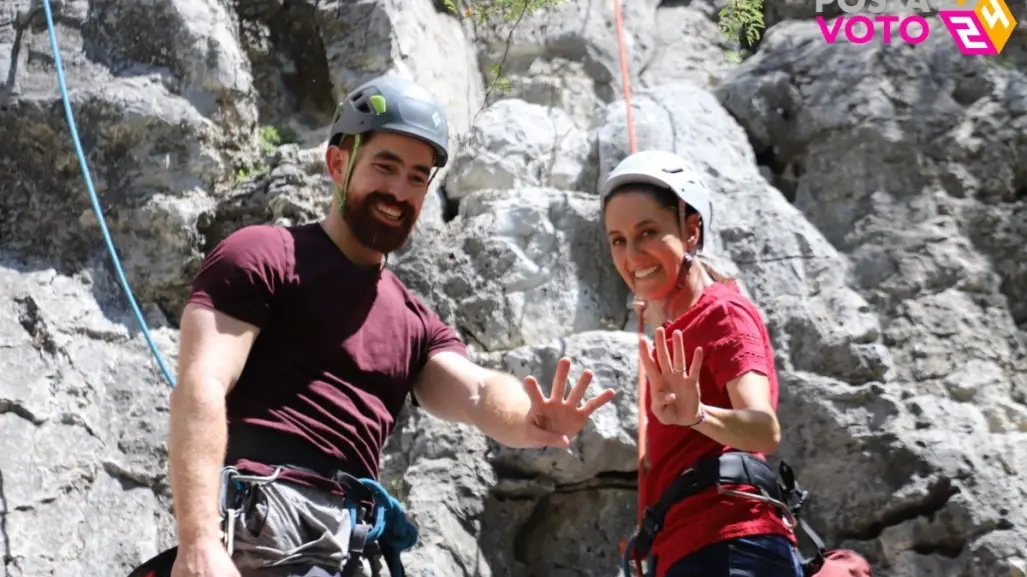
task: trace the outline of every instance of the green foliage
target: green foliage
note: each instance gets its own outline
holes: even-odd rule
[[[765,26],[763,13],[764,5],[764,0],[728,0],[727,5],[720,10],[718,23],[721,30],[732,42],[738,42],[743,38],[748,46],[753,46],[758,41]],[[738,62],[748,54],[746,50],[727,53],[728,61]]]
[[[270,125],[259,128],[259,146],[262,154],[271,154],[280,146],[286,144],[294,143],[298,141],[298,135],[290,127],[279,127]]]
[[[235,181],[236,185],[240,185],[246,182],[264,175],[271,169],[264,163],[259,161],[252,166],[242,167],[237,170]]]
[[[510,25],[505,41],[503,53],[500,60],[487,64],[485,97],[486,103],[493,92],[506,93],[512,88],[511,82],[503,73],[514,31],[523,19],[542,9],[555,5],[565,0],[443,0],[446,9],[458,17],[469,20],[477,27],[488,28],[504,23]]]
[[[446,9],[460,17],[472,19],[475,23],[482,24],[501,22],[515,22],[561,0],[456,0],[443,0]]]
[[[725,58],[729,63],[736,64],[741,62],[745,58],[750,55],[750,51],[743,49],[739,50],[725,52]]]
[[[1010,53],[1006,52],[993,56],[984,58],[985,63],[989,66],[996,68],[1012,69],[1016,69],[1016,62]]]
[[[487,82],[489,86],[495,86],[500,93],[508,93],[512,87],[510,80],[502,75],[502,66],[500,62],[488,64]]]
[[[270,169],[263,157],[271,155],[282,145],[299,142],[298,134],[287,126],[279,126],[267,125],[261,127],[258,132],[258,148],[261,158],[252,164],[238,169],[236,173],[236,185],[266,174]]]

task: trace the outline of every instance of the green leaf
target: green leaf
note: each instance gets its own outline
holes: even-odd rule
[[[728,0],[728,4],[720,10],[718,23],[721,30],[732,42],[736,42],[743,37],[748,45],[754,45],[760,38],[765,26],[763,11],[764,5],[764,0]]]

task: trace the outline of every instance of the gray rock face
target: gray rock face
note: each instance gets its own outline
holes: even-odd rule
[[[1016,574],[1027,542],[1022,501],[993,500],[1001,493],[1023,495],[1027,486],[1019,471],[1002,464],[1023,454],[1025,445],[1025,318],[1019,304],[1025,277],[1021,260],[1010,256],[1011,239],[1022,239],[1025,220],[1023,127],[1027,87],[1022,72],[959,56],[948,38],[934,36],[914,53],[897,47],[820,46],[811,40],[819,31],[804,22],[775,26],[756,55],[718,90],[718,96],[745,127],[759,156],[784,172],[798,209],[851,264],[848,284],[863,297],[851,303],[876,320],[836,323],[857,329],[847,355],[822,329],[825,310],[805,322],[793,317],[788,324],[805,325],[802,355],[791,362],[808,364],[810,351],[844,374],[815,371],[829,379],[793,380],[787,388],[789,419],[805,413],[817,421],[797,430],[783,456],[806,463],[819,494],[817,514],[838,524],[832,532],[840,539],[877,540],[866,546],[878,564],[904,574]],[[826,490],[852,482],[851,493]],[[833,399],[830,412],[813,399]],[[837,70],[822,67],[826,58],[836,59]],[[866,69],[869,61],[887,62],[889,66]],[[840,424],[849,434],[837,435]]]
[[[591,152],[591,141],[586,132],[575,125],[571,116],[562,109],[534,104],[512,98],[499,101],[483,113],[469,135],[467,146],[454,162],[455,170],[451,170],[446,184],[446,194],[449,199],[460,200],[471,192],[487,189],[514,189],[543,186],[568,190],[579,190],[590,184],[587,166]]]
[[[427,237],[395,264],[395,270],[411,288],[430,296],[433,308],[448,323],[462,329],[471,342],[488,351],[504,350],[598,328],[618,328],[624,324],[625,288],[596,246],[602,246],[603,234],[598,219],[598,198],[584,193],[566,193],[544,188],[522,188],[508,191],[482,191],[467,197],[461,204],[461,214],[439,234]]]
[[[160,350],[174,368],[179,313],[197,264],[223,236],[249,223],[306,223],[322,217],[331,199],[322,164],[325,128],[338,98],[364,78],[384,72],[409,76],[431,89],[452,114],[453,162],[438,177],[412,241],[390,259],[390,266],[469,342],[481,363],[549,382],[560,355],[596,372],[595,385],[619,390],[566,451],[515,451],[411,408],[387,443],[383,478],[421,528],[421,543],[405,556],[411,576],[617,576],[617,543],[631,533],[635,511],[636,369],[631,297],[611,265],[594,187],[629,150],[612,13],[607,4],[569,1],[521,20],[473,25],[426,0],[331,2],[149,0],[141,3],[70,0],[53,4],[72,103],[107,222]],[[1020,255],[1027,236],[1027,41],[1017,31],[1000,58],[963,58],[943,33],[917,47],[825,44],[801,3],[778,2],[766,10],[770,29],[753,57],[732,65],[713,18],[723,2],[624,0],[638,146],[675,150],[704,173],[715,197],[711,261],[738,281],[763,312],[778,356],[784,441],[780,452],[814,494],[808,518],[833,546],[860,550],[882,577],[1027,576],[1027,304],[1027,267]],[[167,387],[113,278],[65,123],[41,10],[26,0],[13,0],[0,10],[0,203],[0,577],[118,575],[175,542],[166,477]],[[504,54],[507,90],[489,90],[488,67]]]
[[[4,511],[0,544],[4,553],[4,575],[18,576],[122,573],[167,545],[174,529],[170,511],[170,491],[166,481],[167,385],[163,385],[146,348],[138,345],[136,331],[109,296],[117,292],[94,267],[83,268],[72,276],[60,274],[44,263],[3,259],[0,263],[0,287],[4,288],[0,309],[0,428],[0,511]],[[177,339],[174,330],[154,330],[155,340],[173,363]]]

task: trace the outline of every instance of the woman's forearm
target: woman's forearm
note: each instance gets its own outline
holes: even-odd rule
[[[718,443],[741,451],[756,452],[768,455],[776,452],[780,443],[780,427],[775,415],[762,411],[747,409],[728,409],[706,405],[702,405],[706,421],[692,428]]]

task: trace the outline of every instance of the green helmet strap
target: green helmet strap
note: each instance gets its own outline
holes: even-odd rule
[[[342,187],[335,185],[335,191],[338,204],[338,211],[341,216],[345,216],[345,201],[356,160],[359,146],[361,142],[361,135],[354,135],[354,141]]]

